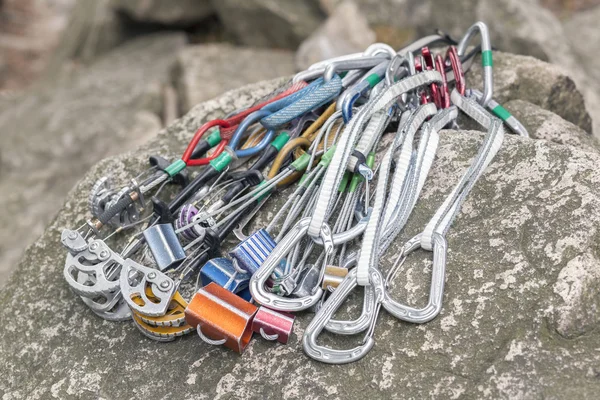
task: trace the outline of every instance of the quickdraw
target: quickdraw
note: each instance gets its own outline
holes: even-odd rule
[[[379,312],[383,309],[395,317],[413,323],[424,323],[438,316],[442,306],[447,246],[445,236],[466,197],[501,147],[505,124],[517,135],[528,136],[525,127],[493,99],[492,49],[486,24],[477,22],[458,43],[443,35],[427,36],[398,51],[378,42],[362,52],[316,63],[255,105],[201,125],[180,158],[170,162],[159,156],[149,158],[150,168],[116,189],[108,176],[95,182],[88,197],[92,217],[76,230],[64,229],[60,239],[68,251],[63,272],[67,284],[98,317],[113,321],[131,320],[143,335],[156,341],[170,341],[195,331],[206,344],[224,346],[241,353],[250,343],[254,332],[266,340],[288,343],[293,333],[294,312],[309,310],[316,313],[301,339],[307,356],[325,363],[349,363],[364,357],[375,344],[374,333]],[[386,277],[380,270],[380,260],[405,226],[417,202],[435,158],[441,129],[457,126],[459,111],[477,122],[488,131],[471,165],[426,226],[404,246]],[[427,305],[419,309],[392,297],[391,288],[401,265],[419,248],[433,253],[432,281]],[[268,225],[249,234],[243,233],[258,211],[270,202],[272,194],[289,186],[289,196],[275,211]],[[316,340],[323,330],[342,335],[365,333],[364,343],[354,349],[341,350],[319,345]],[[353,320],[334,320],[333,316],[356,286],[364,286],[362,315]],[[483,92],[468,88],[465,78],[474,59],[480,52],[484,73]],[[159,198],[167,184],[181,188],[168,203]],[[481,35],[481,44],[467,54],[467,47],[476,32]],[[233,234],[241,242],[224,250],[220,247]],[[189,167],[204,167],[190,180]],[[121,246],[122,232],[129,232],[129,239]],[[441,44],[448,48],[435,54],[433,50]]]

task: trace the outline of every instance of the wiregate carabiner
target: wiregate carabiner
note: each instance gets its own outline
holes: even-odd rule
[[[375,343],[373,338],[374,328],[379,312],[379,308],[384,296],[384,281],[382,275],[376,268],[369,271],[369,275],[375,298],[376,307],[368,322],[369,329],[361,345],[351,349],[343,350],[333,349],[318,345],[316,341],[319,335],[326,326],[329,320],[351,292],[357,285],[357,270],[353,269],[333,292],[317,313],[306,329],[302,340],[304,352],[310,357],[318,361],[331,364],[343,364],[353,362],[362,358],[371,350]]]
[[[362,56],[374,56],[382,54],[384,55],[389,54],[391,58],[395,55],[395,51],[392,47],[385,43],[378,42],[370,45],[366,48],[364,52],[353,53],[340,56],[334,57],[314,63],[306,69],[309,70],[313,70],[322,68],[327,66],[330,62],[345,61],[355,59]]]
[[[397,318],[406,321],[414,323],[424,323],[429,321],[436,317],[441,310],[443,297],[447,246],[446,240],[439,234],[435,233],[433,236],[433,262],[431,283],[428,302],[426,306],[421,308],[416,308],[404,305],[392,299],[387,289],[382,305],[388,312]],[[420,247],[421,236],[417,235],[405,244],[396,264],[390,271],[386,280],[387,285],[393,279],[395,272],[403,263],[406,259],[408,255]]]
[[[312,80],[322,76],[325,82],[329,81],[338,73],[351,70],[371,68],[388,59],[390,57],[378,56],[365,56],[361,53],[359,57],[335,61],[327,62],[325,66],[307,70],[299,73],[294,76],[293,81],[295,82]]]

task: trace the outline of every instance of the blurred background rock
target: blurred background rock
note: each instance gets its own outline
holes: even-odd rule
[[[352,0],[0,0],[0,210],[0,285],[27,245],[32,244],[64,200],[66,193],[91,165],[106,156],[133,149],[198,103],[245,84],[291,74],[317,60],[363,49],[374,41],[383,41],[397,48],[438,28],[457,38],[476,20],[484,20],[490,27],[494,46],[503,51],[534,56],[561,66],[574,81],[585,98],[588,111],[592,118],[576,122],[582,129],[600,137],[600,68],[600,30],[596,27],[600,14],[600,0]]]

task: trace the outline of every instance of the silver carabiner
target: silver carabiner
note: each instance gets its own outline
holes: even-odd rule
[[[303,218],[295,225],[290,230],[276,246],[259,269],[255,272],[250,281],[249,287],[253,298],[257,303],[276,310],[283,311],[300,311],[309,308],[318,302],[323,292],[318,285],[310,296],[299,298],[284,298],[276,295],[265,290],[265,284],[267,280],[286,255],[306,236],[310,222],[310,218]]]
[[[371,214],[372,209],[368,208],[366,213],[354,226],[349,229],[345,231],[334,234],[331,237],[331,242],[334,246],[338,246],[351,241],[363,234],[365,230]],[[310,237],[315,243],[325,247],[325,243],[322,236],[316,237]]]
[[[529,133],[528,132],[521,122],[508,111],[493,99],[491,99],[485,107],[487,108],[505,123],[510,129],[514,133],[520,136],[529,137]],[[483,95],[480,91],[474,89],[468,89],[467,92],[471,91],[470,92],[479,102]]]
[[[374,288],[371,286],[365,286],[364,291],[363,308],[360,316],[354,320],[336,320],[329,318],[324,328],[329,332],[342,335],[354,335],[359,333],[368,328],[373,316],[376,311],[377,305]],[[357,259],[356,253],[355,253],[348,257],[344,265],[344,267],[349,269],[356,265]]]
[[[331,364],[341,364],[350,363],[358,360],[365,356],[373,347],[375,342],[373,338],[374,327],[376,322],[380,304],[384,297],[385,290],[383,277],[377,269],[372,269],[369,274],[371,281],[371,285],[375,294],[376,310],[371,316],[369,323],[370,328],[361,345],[354,348],[345,350],[333,349],[318,345],[316,341],[319,335],[325,327],[330,319],[351,292],[357,285],[357,270],[353,269],[340,284],[337,288],[317,313],[306,329],[303,338],[303,349],[308,356],[318,361]]]
[[[361,54],[359,57],[345,59],[343,60],[329,62],[324,66],[300,72],[294,76],[293,81],[295,83],[302,81],[312,80],[323,76],[325,81],[326,82],[330,81],[337,72],[360,69],[372,68],[384,61],[389,59],[389,57],[379,56],[365,56]]]
[[[309,66],[307,70],[313,70],[325,67],[332,62],[343,61],[354,59],[361,57],[368,56],[375,56],[381,54],[389,54],[391,58],[395,54],[395,50],[390,46],[384,43],[374,43],[369,45],[365,51],[361,53],[353,53],[331,58],[317,62]]]
[[[255,272],[250,281],[249,289],[254,299],[257,303],[276,310],[291,312],[304,310],[310,308],[320,300],[323,291],[318,284],[313,293],[309,296],[294,298],[285,298],[269,292],[265,288],[265,284],[267,280],[286,255],[306,236],[311,219],[311,216],[298,221],[282,239],[273,250],[259,269]],[[332,250],[333,247],[347,242],[354,239],[364,232],[368,221],[369,214],[349,230],[333,235],[332,236],[328,227],[323,227],[319,238],[311,238],[317,243],[326,246],[326,260],[329,255],[327,252]]]
[[[447,245],[446,241],[442,235],[435,233],[433,235],[433,262],[431,283],[428,302],[426,306],[422,308],[416,308],[399,303],[391,297],[386,288],[385,295],[382,305],[388,312],[397,318],[406,321],[414,323],[424,323],[433,319],[438,315],[442,308],[446,259]],[[417,235],[406,243],[399,258],[401,260],[399,264],[403,263],[407,256],[421,246],[421,235]],[[385,284],[389,284],[388,279],[392,279],[395,274],[395,268],[392,268]]]
[[[493,66],[492,49],[488,27],[484,22],[479,21],[471,26],[467,31],[457,46],[457,52],[460,57],[464,56],[469,43],[476,33],[479,32],[481,37],[481,43],[482,63],[484,78],[483,94],[479,102],[482,106],[486,106],[493,97]]]

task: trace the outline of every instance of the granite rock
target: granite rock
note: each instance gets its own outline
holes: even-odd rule
[[[589,75],[595,80],[600,82],[600,72],[597,67],[598,57],[597,55],[600,51],[600,32],[596,29],[598,18],[600,18],[600,5],[588,10],[575,14],[564,22],[564,31],[569,40],[573,50],[576,54],[578,60]]]
[[[28,86],[43,73],[57,47],[59,46],[63,32],[67,29],[70,17],[76,5],[75,0],[5,0],[0,2],[0,90],[15,90],[24,88]]]
[[[592,120],[586,108],[584,97],[567,71],[559,66],[541,61],[532,57],[500,52],[494,52],[494,99],[501,104],[513,99],[519,99],[527,101],[557,114],[566,120],[578,126],[588,133],[592,133]],[[482,90],[483,81],[480,57],[474,63],[467,77],[467,83]]]
[[[539,139],[548,140],[556,143],[569,145],[581,148],[588,151],[598,151],[599,147],[597,139],[577,126],[565,120],[553,112],[544,109],[536,105],[523,100],[511,100],[504,104],[505,108],[523,124],[528,130],[531,137],[535,139]]]
[[[600,205],[600,154],[565,145],[507,135],[502,150],[472,191],[447,236],[449,246],[443,311],[436,319],[422,326],[400,322],[382,311],[375,330],[376,346],[358,363],[337,367],[310,361],[301,350],[301,336],[312,315],[300,312],[289,345],[279,345],[255,338],[242,356],[222,348],[208,346],[193,334],[165,345],[143,338],[131,323],[110,323],[96,318],[69,290],[62,276],[65,253],[58,239],[63,228],[80,226],[87,213],[86,194],[95,179],[109,171],[120,183],[144,168],[149,154],[177,157],[199,124],[251,103],[286,81],[282,79],[245,87],[199,105],[133,153],[108,158],[95,165],[69,193],[62,210],[24,256],[12,277],[0,292],[0,394],[5,398],[128,398],[132,397],[217,398],[492,398],[594,398],[600,389],[600,336],[592,333],[599,327]],[[387,271],[404,241],[419,233],[469,163],[483,137],[478,131],[442,131],[438,153],[417,207],[406,228],[383,257],[381,268]],[[425,304],[430,271],[430,255],[419,251],[404,265],[391,288],[393,295],[412,304]],[[285,199],[275,195],[251,225],[253,229],[267,222]],[[361,338],[323,335],[323,344],[347,349],[359,343]],[[362,300],[358,290],[341,313],[358,314]]]
[[[269,47],[294,49],[317,28],[325,18],[324,14],[316,0],[299,1],[291,0],[211,0],[219,18],[227,30],[238,44],[261,47]]]
[[[575,14],[563,22],[564,32],[569,42],[570,47],[575,55],[574,59],[586,73],[581,84],[582,84],[586,98],[588,109],[592,115],[595,133],[600,132],[600,70],[598,66],[600,50],[600,33],[597,28],[597,22],[600,17],[600,5],[596,6],[587,10]]]
[[[173,79],[178,95],[178,102],[181,113],[185,113],[198,103],[216,97],[225,91],[240,87],[247,84],[278,77],[291,75],[295,72],[294,63],[294,54],[286,50],[276,50],[235,46],[227,44],[206,44],[200,45],[187,46],[179,52],[173,72]]]
[[[74,6],[69,19],[69,23],[62,35],[61,39],[44,72],[44,78],[54,79],[64,67],[74,60],[88,64],[97,58],[118,46],[133,36],[129,31],[126,23],[110,5],[110,0],[78,0]]]

